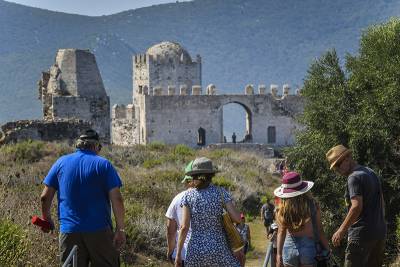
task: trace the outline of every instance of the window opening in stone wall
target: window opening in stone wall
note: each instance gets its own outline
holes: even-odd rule
[[[253,139],[252,134],[252,116],[251,111],[241,104],[237,103],[230,103],[222,106],[222,131],[221,138],[220,142],[225,143],[251,143]]]
[[[200,127],[198,130],[198,138],[197,145],[202,146],[204,146],[206,143],[206,132],[204,128]]]
[[[269,126],[268,129],[268,143],[276,143],[276,127],[274,126]]]

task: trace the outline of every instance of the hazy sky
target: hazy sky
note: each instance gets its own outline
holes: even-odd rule
[[[29,6],[42,8],[50,10],[59,11],[67,13],[80,14],[85,15],[96,16],[113,14],[119,12],[137,8],[159,4],[177,2],[172,0],[7,0],[7,1],[21,4]],[[181,2],[186,0],[178,0]]]

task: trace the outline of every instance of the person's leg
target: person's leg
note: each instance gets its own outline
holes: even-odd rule
[[[78,255],[78,266],[88,266],[89,262],[89,257],[88,252],[83,242],[82,237],[80,233],[60,233],[59,238],[60,261],[60,265],[62,266],[69,255],[74,245],[78,245],[77,257]],[[70,265],[71,267],[72,265],[72,261]]]
[[[369,245],[370,249],[368,256],[367,266],[372,267],[380,267],[383,265],[383,261],[385,244],[385,239],[381,239],[383,240],[376,240],[374,241]]]
[[[366,262],[368,258],[366,254],[366,251],[365,244],[358,241],[355,241],[351,240],[353,241],[348,241],[348,242],[345,253],[345,267],[365,267],[367,263]]]
[[[84,242],[89,252],[90,261],[91,263],[91,267],[101,267],[106,266],[119,267],[119,253],[116,249],[113,244],[113,232],[109,229],[106,230],[104,230],[91,233],[84,233],[83,236]]]
[[[299,256],[299,251],[296,244],[295,238],[289,235],[287,235],[285,240],[284,243],[282,254],[282,258],[283,264],[285,267],[296,267],[300,265]]]

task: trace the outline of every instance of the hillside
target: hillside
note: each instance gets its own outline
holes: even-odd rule
[[[127,11],[109,16],[93,17],[74,15],[27,7],[0,0],[0,82],[0,123],[10,120],[26,118],[37,118],[41,116],[40,103],[37,99],[36,83],[42,70],[46,69],[52,64],[57,49],[71,47],[91,49],[96,55],[112,103],[127,103],[131,101],[131,55],[136,52],[144,52],[147,47],[163,40],[179,41],[192,55],[199,54],[203,57],[203,86],[213,82],[222,92],[242,92],[245,84],[274,83],[280,84],[288,82],[295,87],[301,85],[309,63],[327,49],[334,47],[342,57],[346,52],[355,53],[361,30],[371,24],[386,20],[390,17],[400,15],[400,2],[388,0],[340,0],[336,1],[318,0],[299,1],[295,0],[197,0],[190,2],[167,4]]]
[[[232,193],[238,208],[250,216],[258,216],[260,205],[260,199],[277,186],[279,178],[270,174],[269,169],[272,161],[251,153],[236,152],[228,150],[193,150],[183,145],[167,146],[160,143],[154,143],[148,146],[137,146],[130,148],[106,146],[100,154],[112,162],[120,175],[123,182],[122,192],[126,213],[127,244],[122,254],[124,266],[162,266],[165,253],[165,220],[164,215],[170,202],[176,194],[184,189],[181,183],[184,166],[197,156],[205,156],[211,158],[220,171],[214,179],[214,183],[228,188]],[[58,246],[57,236],[59,227],[53,234],[45,234],[29,223],[29,216],[40,215],[40,193],[43,188],[41,182],[54,162],[59,156],[73,151],[72,147],[62,144],[35,142],[24,142],[0,147],[0,244],[9,244],[0,248],[0,266],[10,266],[11,262],[19,266],[56,266]],[[53,219],[57,218],[56,200],[53,202]],[[144,257],[148,264],[140,264]],[[154,259],[153,265],[146,258]]]

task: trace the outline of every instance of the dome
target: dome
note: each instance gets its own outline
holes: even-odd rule
[[[172,42],[165,41],[155,45],[149,48],[146,53],[147,54],[151,56],[155,59],[158,57],[163,60],[167,59],[177,59],[183,62],[192,62],[192,60],[189,54],[180,44]]]

